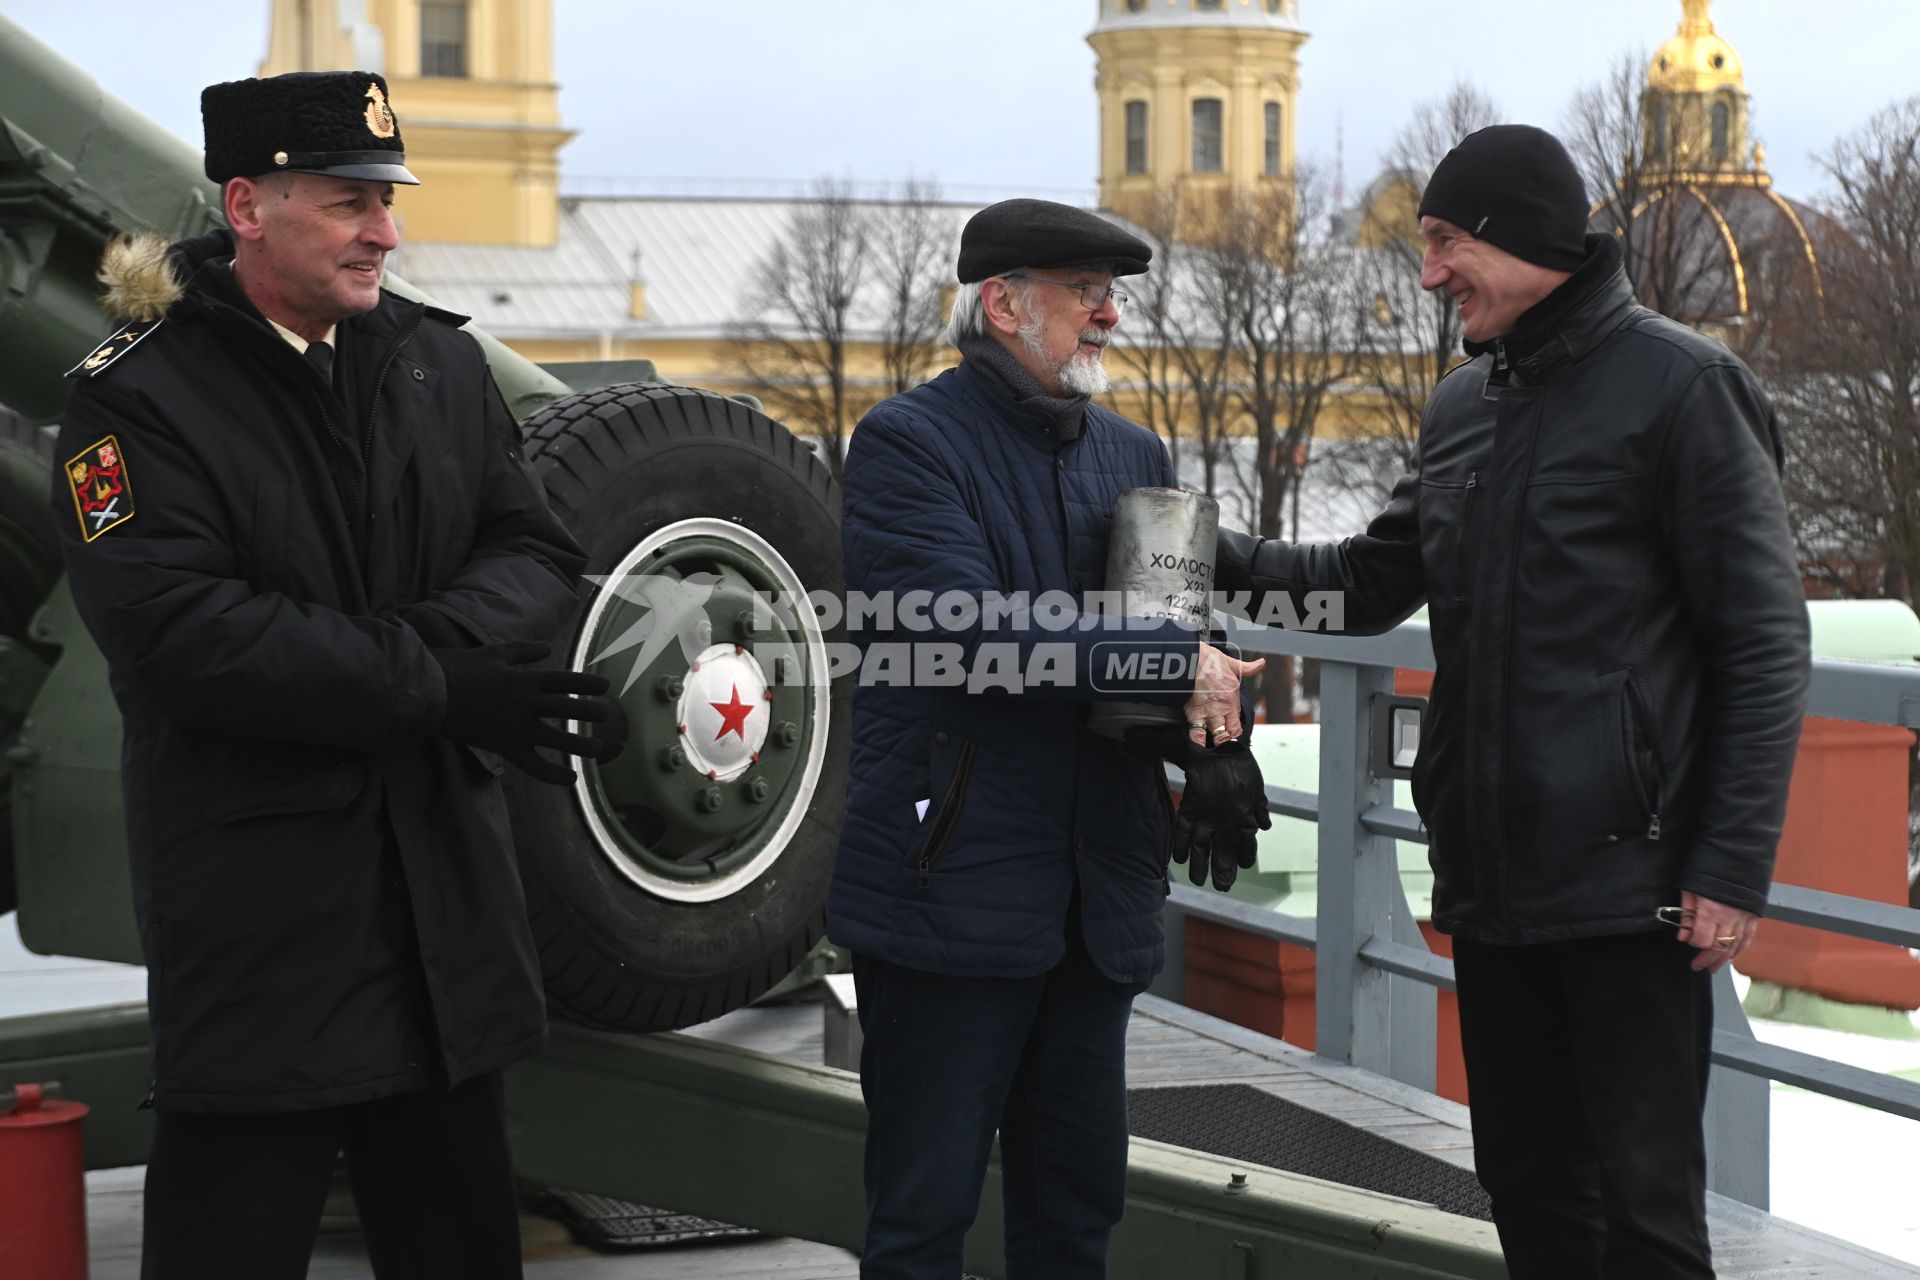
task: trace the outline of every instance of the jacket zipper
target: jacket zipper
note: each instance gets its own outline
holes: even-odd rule
[[[1637,684],[1630,671],[1622,685],[1627,696],[1623,705],[1626,722],[1625,740],[1629,772],[1649,817],[1646,834],[1648,841],[1660,841],[1662,829],[1661,805],[1664,786],[1664,768],[1657,739],[1653,734],[1651,718]],[[1643,739],[1654,771],[1651,783],[1643,776],[1639,761],[1640,754],[1637,739]]]
[[[1477,469],[1470,473],[1465,485],[1465,494],[1456,561],[1456,591],[1454,599],[1456,603],[1464,602],[1467,598],[1468,543],[1471,526],[1471,516],[1475,494],[1479,484]]]
[[[921,889],[928,888],[934,863],[943,852],[957,819],[960,805],[963,800],[976,746],[971,740],[962,745],[952,778],[940,804],[939,812],[918,860],[919,882]]]

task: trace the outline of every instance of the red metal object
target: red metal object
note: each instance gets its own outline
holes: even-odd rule
[[[88,1280],[82,1120],[89,1110],[84,1104],[57,1099],[57,1086],[18,1084],[0,1092],[0,1276],[53,1280]]]
[[[1899,905],[1907,901],[1908,760],[1914,733],[1901,728],[1808,717],[1803,731],[1775,873],[1775,881]],[[1735,964],[1747,976],[1844,1002],[1902,1010],[1920,1009],[1920,964],[1906,948],[1763,919],[1752,945]]]

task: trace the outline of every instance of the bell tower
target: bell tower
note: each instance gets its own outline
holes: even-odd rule
[[[1100,111],[1100,206],[1138,223],[1150,223],[1170,197],[1181,221],[1228,195],[1284,185],[1294,165],[1300,49],[1308,37],[1297,20],[1297,0],[1098,0],[1096,27],[1087,38],[1097,54],[1096,88]]]
[[[258,72],[263,77],[296,70],[377,70],[388,80],[411,168],[423,183],[401,193],[398,206],[408,240],[534,246],[553,245],[558,235],[558,152],[573,135],[560,125],[553,65],[553,0],[272,0],[268,52]]]
[[[1682,0],[1682,18],[1677,32],[1660,47],[1649,64],[1647,86],[1643,96],[1643,168],[1700,181],[1761,181],[1765,178],[1763,157],[1747,136],[1750,104],[1740,55],[1714,29],[1709,12],[1711,0]]]

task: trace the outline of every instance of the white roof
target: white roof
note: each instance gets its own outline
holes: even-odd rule
[[[1193,0],[1097,0],[1096,32],[1141,28],[1160,29],[1189,27],[1217,27],[1304,32],[1297,19],[1297,0],[1221,0],[1218,9],[1203,9]]]
[[[759,268],[797,214],[818,204],[804,199],[569,196],[562,199],[558,240],[552,248],[423,243],[404,245],[393,263],[396,272],[447,308],[470,315],[480,327],[504,340],[590,336],[702,338],[723,336],[744,317]],[[982,204],[940,204],[951,223],[952,242],[946,251],[947,262],[956,254],[960,227]],[[636,278],[646,284],[647,316],[630,318],[630,285]]]

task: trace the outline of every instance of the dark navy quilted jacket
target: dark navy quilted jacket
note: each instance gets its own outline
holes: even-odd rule
[[[1117,688],[1127,697],[1177,706],[1186,697],[1183,683],[1151,680],[1145,663],[1117,687],[1106,658],[1115,639],[1165,660],[1191,660],[1197,637],[1172,622],[1116,632],[1092,613],[1036,611],[1023,629],[1014,622],[968,626],[958,610],[938,632],[872,625],[848,628],[872,659],[875,645],[956,644],[980,672],[987,645],[1022,669],[1043,654],[1060,678],[1041,688],[923,687],[862,681],[854,696],[851,782],[829,911],[831,938],[856,952],[919,969],[961,975],[1025,976],[1047,971],[1063,954],[1063,920],[1078,876],[1087,946],[1102,971],[1118,982],[1145,982],[1164,962],[1161,907],[1166,893],[1165,853],[1171,807],[1158,764],[1086,729],[1089,705]],[[1081,436],[1062,442],[1045,412],[1012,402],[996,381],[965,364],[872,409],[853,435],[845,473],[843,544],[848,593],[1023,593],[1063,592],[1055,604],[1103,589],[1110,517],[1116,497],[1126,489],[1175,483],[1165,449],[1155,435],[1105,410],[1089,406]]]

